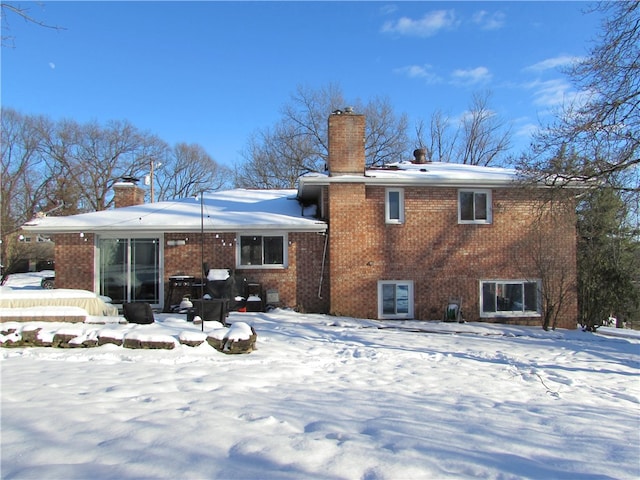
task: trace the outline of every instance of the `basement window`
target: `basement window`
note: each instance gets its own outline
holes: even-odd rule
[[[527,316],[539,316],[541,312],[540,303],[540,281],[511,280],[503,281],[480,281],[480,309],[482,317]]]
[[[398,281],[387,280],[378,282],[378,319],[409,319],[413,318],[414,304],[414,291],[413,281]]]

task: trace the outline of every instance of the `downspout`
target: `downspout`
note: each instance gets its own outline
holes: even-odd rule
[[[319,286],[318,293],[318,298],[322,300],[322,288],[326,258],[328,239],[328,232],[324,232],[325,240],[323,252],[321,270]]]

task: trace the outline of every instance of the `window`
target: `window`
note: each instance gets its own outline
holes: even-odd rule
[[[264,236],[256,235],[244,235],[240,236],[239,247],[239,267],[243,267],[258,266],[263,268],[267,267],[283,267],[285,264],[285,237],[282,235]]]
[[[491,223],[491,190],[460,190],[458,193],[459,197],[458,206],[458,223],[472,223],[487,224]]]
[[[408,319],[413,318],[413,281],[378,281],[378,317],[381,319]]]
[[[540,309],[539,295],[540,287],[539,282],[535,281],[534,282],[514,280],[516,281],[507,280],[509,281],[481,281],[481,295],[480,299],[481,307],[481,316],[486,317],[528,315],[540,315]]]
[[[385,223],[398,224],[404,223],[404,191],[401,189],[386,189],[385,194]]]

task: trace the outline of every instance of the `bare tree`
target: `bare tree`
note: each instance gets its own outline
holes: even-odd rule
[[[416,125],[416,135],[418,147],[423,148],[427,150],[427,157],[429,161],[450,162],[454,162],[454,152],[457,136],[456,134],[450,134],[451,130],[451,119],[441,110],[437,110],[431,115],[428,131],[423,120],[420,120]]]
[[[556,239],[569,235],[575,235],[575,225],[574,220],[575,203],[572,192],[547,190],[545,195],[541,190],[538,194],[545,201],[540,205],[532,205],[534,221],[529,225],[519,245],[526,254],[517,259],[523,275],[528,276],[527,281],[540,281],[539,296],[543,329],[555,329],[561,316],[568,314],[566,307],[572,301],[576,302],[577,288],[576,265],[572,256],[558,251]]]
[[[555,122],[543,129],[536,139],[533,156],[527,159],[525,169],[543,179],[551,179],[560,184],[574,181],[595,180],[614,186],[624,179],[624,184],[615,187],[636,193],[635,202],[640,188],[638,166],[640,162],[640,3],[635,1],[616,2],[603,2],[596,8],[607,15],[601,33],[585,59],[575,64],[567,73],[580,94],[560,111]],[[568,174],[558,177],[555,163],[557,152],[567,146],[577,158],[583,159]]]
[[[426,148],[428,157],[432,161],[458,163],[487,166],[500,164],[503,160],[502,156],[509,150],[511,139],[511,127],[497,115],[489,106],[491,95],[489,91],[473,94],[469,108],[458,122],[440,110],[435,111],[431,117],[428,132],[423,122],[419,122],[416,128],[417,143],[422,148]]]
[[[404,113],[397,117],[388,98],[382,97],[375,97],[363,105],[356,103],[356,111],[360,111],[366,116],[365,137],[365,153],[367,166],[378,166],[401,160],[406,152],[408,143],[407,133],[408,123],[407,117]]]
[[[29,23],[45,28],[57,30],[64,30],[63,27],[51,25],[44,21],[30,14],[29,9],[13,3],[8,3],[3,1],[0,5],[0,18],[2,26],[2,31],[1,42],[3,47],[13,47],[15,38],[10,33],[10,26],[7,20],[8,16],[13,15]]]
[[[232,171],[218,164],[200,145],[194,144],[179,143],[167,152],[156,170],[155,179],[159,185],[158,200],[167,200],[177,198],[182,198],[195,195],[201,190],[217,190],[230,184],[232,180]]]
[[[32,251],[40,245],[36,243],[28,244],[17,241],[19,227],[32,217],[45,197],[49,178],[43,173],[44,160],[38,149],[39,141],[37,124],[40,119],[23,115],[12,109],[3,108],[1,114],[0,175],[0,264],[4,265],[6,273],[10,273],[25,252]]]
[[[165,145],[160,139],[146,132],[142,132],[126,121],[112,121],[103,126],[95,122],[83,124],[68,120],[52,125],[45,125],[42,131],[42,152],[51,159],[56,170],[81,192],[78,209],[82,211],[97,211],[109,208],[113,203],[112,186],[124,176],[139,176],[147,171],[150,160],[162,155]]]
[[[39,141],[35,119],[23,115],[12,109],[4,108],[1,114],[1,130],[2,134],[0,168],[0,195],[1,227],[3,234],[14,231],[23,223],[31,218],[38,204],[42,198],[43,186],[47,182],[40,172],[43,160],[38,149]]]
[[[462,120],[462,140],[460,159],[463,164],[487,166],[498,163],[499,156],[509,149],[511,136],[511,130],[504,122],[500,120],[496,113],[489,108],[490,92],[473,94],[471,108]]]
[[[113,185],[125,176],[140,178],[149,174],[153,165],[156,169],[153,183],[159,186],[157,198],[161,200],[190,196],[202,190],[214,190],[233,184],[232,171],[216,163],[200,145],[181,143],[172,148],[156,136],[138,129],[127,121],[111,121],[104,125],[94,122],[81,124],[72,120],[52,121],[44,116],[25,116],[11,109],[2,109],[2,223],[16,228],[30,218],[37,211],[54,211],[56,216],[108,209],[113,203]]]
[[[245,162],[237,168],[236,181],[238,185],[248,187],[290,187],[294,185],[297,178],[304,173],[325,171],[328,153],[327,118],[332,111],[347,106],[352,106],[356,112],[366,114],[365,149],[367,166],[379,165],[402,159],[407,147],[407,139],[406,135],[407,123],[406,115],[397,116],[386,98],[375,98],[364,104],[357,100],[349,104],[345,99],[340,88],[333,83],[316,90],[300,86],[282,109],[282,118],[274,127],[258,131],[249,139],[248,146],[244,154]]]
[[[247,149],[246,157],[252,159],[236,171],[236,186],[249,188],[257,186],[264,188],[295,188],[296,183],[299,176],[319,169],[313,143],[309,137],[297,135],[294,129],[282,122],[274,127],[275,132],[269,129],[257,132],[250,138]]]

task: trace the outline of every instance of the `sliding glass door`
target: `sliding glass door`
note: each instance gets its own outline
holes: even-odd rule
[[[160,238],[101,238],[98,243],[99,253],[99,288],[100,294],[110,297],[114,304],[119,304],[137,301],[142,301],[152,304],[160,304],[161,271],[160,266]]]

